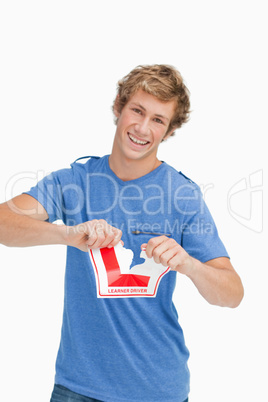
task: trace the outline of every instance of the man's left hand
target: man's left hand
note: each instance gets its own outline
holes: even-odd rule
[[[171,270],[177,271],[183,274],[187,274],[191,268],[193,264],[193,258],[173,239],[166,236],[158,236],[150,239],[147,244],[142,244],[141,248],[145,250],[148,258],[153,258],[156,263],[160,263],[164,266],[169,266]]]

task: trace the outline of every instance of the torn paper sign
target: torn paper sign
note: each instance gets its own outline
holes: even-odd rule
[[[89,250],[89,254],[95,273],[98,297],[156,297],[158,287],[162,278],[170,269],[154,262],[152,258],[148,258],[144,250],[141,251],[140,257],[145,259],[144,263],[134,266],[130,269],[133,258],[133,250],[124,248],[120,242],[115,247]]]

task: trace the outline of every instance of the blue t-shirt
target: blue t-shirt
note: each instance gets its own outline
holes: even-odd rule
[[[117,177],[109,167],[109,155],[100,158],[92,157],[84,163],[74,162],[70,168],[51,173],[28,192],[42,204],[48,213],[50,223],[58,219],[71,226],[94,219],[104,219],[110,224],[122,230],[124,245],[127,255],[131,254],[129,270],[123,274],[119,266],[109,268],[109,263],[116,255],[107,254],[107,249],[97,250],[95,255],[81,251],[73,247],[68,247],[66,264],[64,309],[61,339],[56,365],[55,383],[62,385],[79,394],[109,402],[183,402],[189,394],[189,371],[187,365],[189,354],[178,319],[178,315],[172,299],[177,273],[173,271],[163,271],[158,274],[153,285],[149,289],[150,275],[138,276],[136,267],[144,262],[140,246],[154,236],[165,234],[175,239],[189,254],[202,262],[228,255],[219,237],[213,220],[203,200],[199,186],[164,162],[152,172],[135,180],[123,181]]]

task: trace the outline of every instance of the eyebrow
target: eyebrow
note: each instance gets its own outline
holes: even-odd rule
[[[143,110],[144,111],[146,111],[146,107],[145,109],[144,106],[141,105],[141,104],[133,102],[133,103],[130,104],[137,106]],[[164,119],[169,122],[170,121],[169,118],[163,115],[159,114],[155,114],[156,117],[160,117],[160,118]]]

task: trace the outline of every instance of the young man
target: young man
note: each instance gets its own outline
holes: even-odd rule
[[[188,118],[190,105],[188,92],[179,73],[171,65],[138,66],[118,84],[118,92],[113,108],[116,119],[116,131],[111,154],[101,158],[93,157],[72,164],[70,169],[63,169],[48,176],[29,191],[0,206],[1,231],[0,241],[9,246],[28,246],[46,244],[64,244],[68,246],[65,283],[65,298],[61,342],[57,358],[55,384],[50,402],[78,401],[137,402],[185,402],[189,393],[188,352],[172,299],[177,272],[188,276],[206,300],[215,305],[237,307],[243,298],[243,287],[240,279],[231,264],[226,250],[219,237],[213,220],[203,200],[199,187],[185,176],[157,158],[159,144],[172,135]],[[61,226],[50,224],[59,218],[65,223]]]

